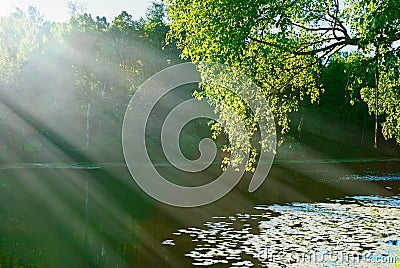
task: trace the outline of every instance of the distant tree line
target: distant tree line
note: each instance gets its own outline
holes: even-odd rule
[[[1,148],[11,155],[19,150],[67,149],[107,148],[120,148],[120,139],[123,116],[130,98],[139,85],[147,78],[166,67],[180,62],[179,53],[174,44],[166,44],[165,37],[170,28],[165,22],[165,10],[163,4],[154,3],[148,10],[146,17],[135,20],[124,10],[109,23],[106,18],[78,12],[80,8],[74,8],[73,15],[68,22],[53,22],[45,21],[37,9],[31,6],[26,13],[19,9],[9,15],[0,18],[0,115],[1,125],[0,132]]]
[[[72,4],[70,8],[72,15],[68,22],[50,22],[45,20],[36,8],[30,7],[26,13],[19,9],[0,19],[0,148],[3,153],[1,158],[22,159],[26,152],[33,151],[27,158],[33,160],[46,150],[85,150],[97,156],[100,150],[104,154],[121,151],[121,130],[124,113],[131,96],[142,82],[158,71],[185,60],[219,62],[242,70],[261,88],[274,112],[280,136],[285,140],[283,154],[290,152],[303,152],[308,146],[336,157],[350,157],[379,144],[391,147],[400,142],[399,65],[400,14],[398,1],[383,1],[367,0],[354,3],[333,0],[326,3],[321,0],[269,1],[169,0],[166,5],[153,2],[145,18],[135,19],[124,11],[110,21],[100,16],[93,17]],[[218,88],[202,88],[199,96],[214,96],[217,92],[222,100],[236,99]],[[240,99],[247,125],[254,126],[254,119]],[[196,150],[198,137],[189,137],[190,150]],[[383,138],[391,140],[388,144]],[[25,151],[17,156],[19,150]]]

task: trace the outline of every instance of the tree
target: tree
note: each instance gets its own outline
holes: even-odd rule
[[[385,0],[340,1],[336,0],[253,0],[249,1],[213,0],[168,0],[167,5],[171,23],[170,40],[176,39],[178,46],[182,51],[182,57],[193,61],[220,62],[241,70],[252,78],[269,101],[282,135],[289,131],[288,113],[298,110],[300,103],[306,98],[315,103],[324,89],[318,81],[322,69],[330,63],[333,56],[346,49],[348,53],[347,59],[350,66],[348,74],[349,78],[348,86],[349,90],[361,90],[363,100],[367,102],[371,113],[386,114],[386,120],[383,125],[383,132],[386,138],[395,137],[400,144],[399,97],[398,81],[399,65],[399,48],[395,42],[400,39],[400,5],[399,1]],[[202,95],[227,94],[220,99],[225,99],[230,93],[216,87],[203,90]],[[247,127],[254,125],[254,119],[247,109],[242,109]],[[372,72],[374,84],[369,84]],[[367,73],[363,71],[360,67],[369,69]]]
[[[0,18],[0,119],[4,126],[0,131],[0,147],[12,150],[18,147],[23,149],[55,146],[67,151],[71,149],[84,148],[86,137],[90,136],[90,145],[87,151],[95,159],[103,155],[98,151],[107,150],[120,153],[114,148],[121,145],[120,136],[124,114],[131,95],[145,79],[160,70],[179,61],[178,51],[174,45],[166,45],[165,36],[169,29],[164,20],[165,16],[164,4],[155,4],[149,8],[147,18],[136,20],[124,10],[110,22],[104,17],[84,13],[84,8],[75,1],[69,1],[71,17],[68,22],[46,22],[36,8],[30,7],[25,13],[19,9],[9,15]],[[71,153],[71,156],[81,159],[82,155]],[[89,116],[90,127],[86,128]]]
[[[149,10],[149,18],[136,20],[124,10],[109,23],[106,18],[98,16],[94,18],[91,14],[84,13],[73,16],[68,23],[59,26],[55,31],[59,33],[62,43],[65,43],[72,55],[71,59],[73,68],[74,79],[77,101],[81,106],[81,114],[85,117],[90,103],[91,130],[93,134],[92,141],[116,141],[118,136],[114,132],[111,136],[109,132],[120,129],[126,107],[129,101],[129,97],[145,79],[161,69],[165,68],[170,64],[168,60],[172,56],[168,50],[164,51],[162,49],[165,45],[165,37],[168,28],[163,21],[164,13],[163,5],[154,4]],[[174,58],[179,59],[178,54],[174,53]]]
[[[26,86],[31,82],[25,75],[29,63],[35,55],[41,54],[44,49],[46,41],[49,37],[51,24],[43,21],[43,19],[39,12],[34,7],[29,7],[28,14],[19,9],[9,15],[0,18],[0,92],[1,98],[0,105],[2,108],[0,112],[0,116],[10,128],[10,133],[14,132],[16,134],[8,135],[7,139],[11,139],[16,140],[17,135],[21,135],[22,146],[24,146],[26,137],[28,132],[35,131],[11,109],[6,107],[11,104],[11,108],[16,102],[25,108],[22,114],[25,115],[33,104],[32,102],[26,102],[38,93]],[[7,141],[8,145],[11,142]]]

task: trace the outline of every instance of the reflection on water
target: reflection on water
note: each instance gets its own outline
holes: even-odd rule
[[[329,235],[335,235],[325,249],[334,246],[336,237],[342,237],[339,226],[359,225],[364,227],[348,233],[358,243],[353,245],[362,248],[371,245],[377,248],[387,246],[394,247],[400,239],[391,233],[400,231],[394,227],[399,199],[391,196],[399,194],[399,180],[367,180],[363,177],[343,180],[333,180],[350,174],[359,175],[368,172],[367,168],[393,174],[399,174],[398,164],[382,163],[377,164],[327,165],[315,170],[314,163],[310,166],[293,163],[289,165],[275,165],[263,186],[255,193],[250,195],[247,191],[250,174],[246,175],[237,188],[221,200],[208,206],[190,209],[175,208],[160,204],[149,198],[135,185],[126,168],[114,163],[102,166],[88,165],[14,165],[0,168],[0,267],[185,267],[206,262],[210,264],[216,262],[223,266],[235,264],[240,267],[267,264],[261,258],[257,258],[258,250],[268,244],[273,248],[285,247],[289,244],[296,249],[292,240],[300,241],[297,250],[319,245],[318,239],[325,239]],[[328,198],[339,200],[347,195],[364,195],[358,198],[326,203]],[[382,229],[381,233],[374,232],[377,227]],[[324,236],[317,236],[317,228]],[[291,205],[284,205],[288,202],[298,202]],[[380,196],[367,197],[372,194]],[[259,204],[267,204],[255,208]]]
[[[127,262],[128,256],[135,256],[135,252],[142,246],[138,239],[145,233],[138,221],[146,219],[151,211],[149,207],[150,203],[143,202],[140,196],[121,192],[120,189],[128,185],[105,172],[93,172],[65,169],[18,170],[2,172],[0,187],[0,228],[1,232],[0,247],[0,263],[6,267],[119,267],[128,266]]]
[[[254,207],[259,211],[252,214],[239,214],[223,217],[215,217],[212,221],[206,222],[202,228],[193,228],[181,229],[175,233],[176,238],[169,241],[169,245],[179,245],[182,235],[189,236],[195,244],[194,249],[184,255],[193,260],[192,264],[196,266],[207,266],[217,264],[224,264],[234,267],[251,267],[255,266],[282,267],[392,267],[400,258],[400,196],[387,197],[371,196],[359,196],[328,203],[295,203],[288,205],[279,205],[261,206]]]

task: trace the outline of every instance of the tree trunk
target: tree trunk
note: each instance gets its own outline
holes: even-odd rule
[[[89,146],[90,132],[90,113],[91,105],[92,104],[88,103],[87,108],[86,126],[86,150]]]
[[[374,144],[374,148],[378,148],[378,140],[377,142],[378,136],[378,100],[379,82],[379,49],[377,46],[376,51],[376,60],[375,79],[376,86],[375,97],[375,131]]]
[[[366,109],[364,117],[364,121],[363,126],[361,139],[360,144],[361,147],[363,144],[365,134],[366,120],[368,111]]]

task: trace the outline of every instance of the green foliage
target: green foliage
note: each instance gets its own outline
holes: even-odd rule
[[[18,80],[18,76],[23,66],[29,60],[31,55],[41,49],[45,36],[44,30],[47,29],[46,25],[41,25],[41,21],[34,12],[30,9],[31,16],[26,15],[20,10],[18,9],[9,16],[0,18],[0,73],[0,85],[4,87],[15,85]]]
[[[9,15],[0,18],[0,94],[8,99],[12,108],[13,103],[18,103],[23,111],[42,123],[40,127],[32,125],[30,121],[0,102],[0,117],[5,126],[0,134],[7,146],[24,147],[27,140],[32,144],[46,146],[43,141],[51,138],[49,132],[54,131],[65,140],[67,148],[84,148],[88,104],[91,103],[90,118],[90,128],[91,148],[103,149],[103,145],[120,146],[120,131],[125,110],[130,97],[140,84],[148,77],[179,60],[178,53],[174,45],[165,45],[165,36],[169,29],[164,22],[164,5],[156,4],[148,10],[148,18],[135,20],[124,10],[110,22],[104,17],[88,14],[71,2],[70,6],[72,16],[68,22],[60,23],[46,22],[35,8],[30,8],[27,14],[19,10]]]
[[[308,99],[312,102],[317,102],[324,89],[320,83],[321,71],[336,59],[342,58],[349,78],[347,83],[351,103],[360,98],[369,105],[370,112],[374,111],[373,99],[374,77],[374,69],[379,68],[382,85],[379,89],[379,114],[386,114],[386,121],[383,125],[383,132],[386,138],[395,137],[400,142],[400,129],[398,98],[399,100],[398,81],[399,46],[394,44],[400,39],[400,10],[398,1],[384,0],[343,1],[333,0],[328,1],[316,0],[277,1],[267,0],[236,1],[226,0],[168,0],[167,4],[171,25],[169,40],[177,40],[177,45],[182,51],[182,57],[197,62],[201,61],[223,63],[243,71],[257,84],[271,106],[282,135],[289,132],[289,113],[297,111],[304,100]],[[241,114],[247,127],[251,130],[256,122],[241,102],[233,97],[229,91],[222,91],[218,86],[213,89],[205,89],[200,95],[215,97],[217,94],[223,102],[217,109],[222,110],[225,104]],[[377,47],[379,51],[379,64],[374,61]],[[341,53],[346,47],[348,52]]]

